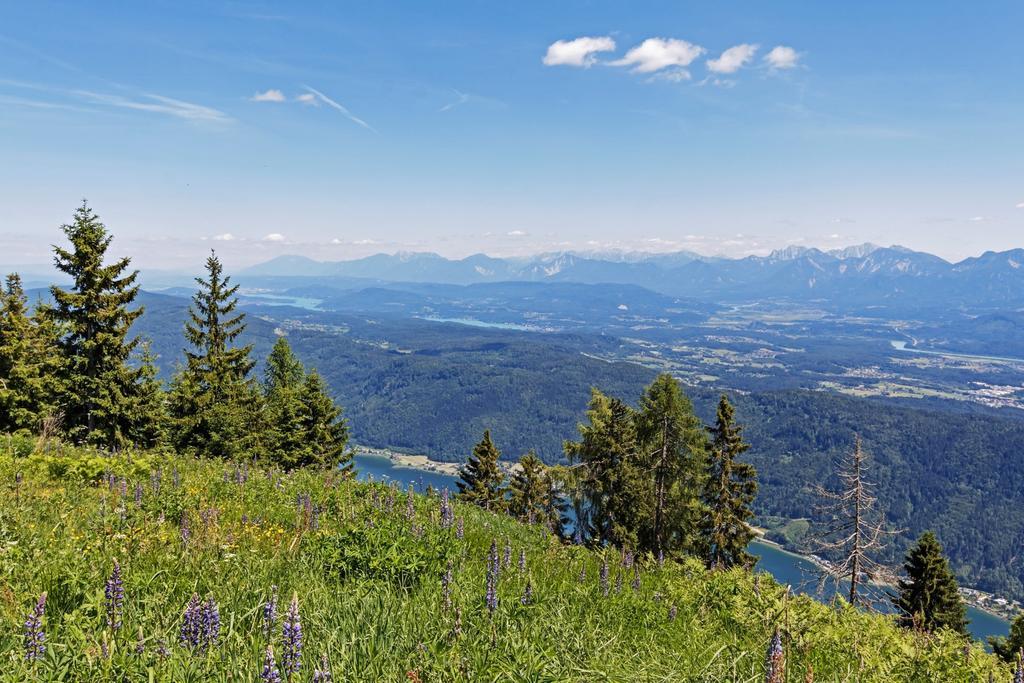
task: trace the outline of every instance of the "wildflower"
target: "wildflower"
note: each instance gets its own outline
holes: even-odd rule
[[[451,633],[452,639],[457,639],[462,633],[462,611],[461,607],[456,607]]]
[[[488,556],[487,565],[486,588],[486,603],[489,611],[492,613],[496,610],[498,605],[497,586],[500,568],[498,553],[496,541],[492,540]]]
[[[1014,672],[1014,676],[1013,683],[1024,683],[1024,647],[1018,652],[1017,659],[1017,663]]]
[[[440,524],[441,528],[449,528],[452,524],[454,520],[454,514],[452,506],[450,502],[448,489],[446,487],[442,490],[440,506]]]
[[[677,616],[678,610],[674,604],[669,607],[668,613],[668,622],[674,622]]]
[[[154,494],[159,494],[161,486],[162,480],[162,468],[158,468],[151,473],[150,480],[151,488]]]
[[[463,518],[459,517],[457,520],[456,531],[456,538],[460,540],[464,539],[464,525]]]
[[[532,583],[528,580],[521,598],[521,604],[525,606],[530,604],[532,602],[533,592]]]
[[[141,625],[138,630],[135,648],[134,649],[136,655],[140,655],[144,654],[145,650],[145,640],[143,631]]]
[[[765,659],[765,666],[766,672],[765,679],[765,683],[782,683],[784,674],[784,656],[780,631],[776,628],[768,646]]]
[[[277,615],[278,593],[278,589],[276,585],[271,585],[271,595],[267,602],[263,604],[263,628],[265,637],[269,637],[273,630],[276,624]]]
[[[182,512],[180,523],[180,533],[183,543],[188,544],[191,536],[187,513]]]
[[[637,567],[634,567],[634,577],[632,583],[632,589],[637,592],[641,586],[641,582],[639,570]]]
[[[143,493],[143,486],[140,484],[136,484],[134,491],[134,502],[137,507],[140,507],[142,503]]]
[[[204,604],[202,610],[203,648],[216,645],[219,637],[220,625],[220,619],[218,606],[211,595]]]
[[[389,488],[387,502],[387,512],[392,513],[394,509],[396,497],[396,490],[397,486],[393,481]]]
[[[199,596],[194,592],[183,613],[182,624],[179,633],[179,639],[182,645],[191,649],[199,647],[202,642],[202,605]]]
[[[411,520],[414,516],[415,512],[414,505],[414,489],[413,484],[409,483],[406,501],[406,508],[405,515],[407,520]]]
[[[520,572],[524,572],[526,569],[526,558],[525,549],[521,549],[519,556],[518,563],[518,568]]]
[[[506,544],[504,550],[503,560],[502,564],[505,569],[511,567],[511,563],[512,549],[510,544],[506,539]]]
[[[121,478],[120,483],[120,497],[123,499],[127,497],[127,487],[128,483],[126,478]]]
[[[104,633],[100,643],[101,653],[101,657],[104,659],[110,659],[110,649],[109,644],[107,640],[106,634]]]
[[[166,659],[170,656],[170,652],[167,646],[167,642],[162,638],[157,641],[157,654],[160,659]]]
[[[113,569],[105,584],[105,604],[107,625],[111,630],[116,631],[121,628],[121,620],[124,597],[124,592],[121,568],[119,562],[115,559],[113,565]]]
[[[174,488],[179,488],[181,485],[181,478],[180,473],[176,467],[172,471],[172,482]]]
[[[260,677],[261,681],[268,683],[280,683],[281,677],[277,667],[271,644],[267,646],[265,652],[263,666]]]
[[[312,679],[314,683],[330,683],[332,680],[332,676],[327,655],[323,654],[321,657],[319,664],[314,670]]]
[[[609,568],[607,560],[605,559],[602,564],[599,577],[601,589],[604,596],[608,596],[610,591],[609,580]]]
[[[46,638],[42,622],[47,596],[44,591],[40,596],[25,620],[24,627],[24,648],[26,660],[33,662],[41,658],[45,653],[46,649],[45,644]]]
[[[293,593],[289,608],[284,617],[282,631],[282,669],[286,677],[290,677],[298,672],[301,666],[302,642],[302,630],[297,593]]]

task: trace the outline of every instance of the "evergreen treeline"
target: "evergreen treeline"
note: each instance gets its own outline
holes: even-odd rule
[[[282,336],[267,362],[267,377],[262,384],[253,377],[252,347],[236,343],[245,326],[245,315],[237,311],[237,285],[232,285],[215,253],[206,260],[206,278],[197,278],[197,288],[184,329],[185,359],[166,390],[158,379],[154,358],[146,341],[130,333],[143,308],[134,304],[140,290],[128,257],[109,261],[108,252],[113,238],[95,213],[83,202],[70,224],[61,227],[69,245],[54,247],[56,268],[71,278],[70,288],[51,287],[54,306],[38,303],[32,311],[17,274],[7,275],[0,303],[0,432],[61,436],[69,441],[110,450],[169,447],[195,456],[263,460],[288,469],[306,465],[349,466],[347,426],[319,373],[305,370]]]

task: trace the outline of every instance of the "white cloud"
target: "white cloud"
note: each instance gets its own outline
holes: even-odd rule
[[[188,120],[225,123],[233,120],[228,116],[219,110],[155,94],[142,94],[143,100],[133,100],[117,95],[111,95],[79,90],[72,93],[94,103],[142,111],[164,114]]]
[[[680,39],[648,38],[639,45],[630,49],[624,57],[611,63],[615,66],[633,66],[633,71],[640,73],[652,73],[668,67],[677,67],[684,68],[688,66],[705,52],[704,48]]]
[[[781,70],[795,68],[798,64],[800,56],[792,47],[779,45],[775,47],[764,56],[763,60],[772,70]]]
[[[304,86],[308,92],[307,94],[315,96],[321,102],[333,108],[341,113],[347,118],[358,125],[374,132],[377,131],[365,121],[357,117],[343,105],[327,96],[321,92],[309,86]]]
[[[711,59],[707,60],[707,65],[709,70],[716,73],[726,74],[730,74],[734,73],[751,61],[758,48],[756,44],[740,44],[727,49],[716,59]]]
[[[265,242],[283,242],[286,240],[285,236],[279,233],[269,233],[261,239]]]
[[[1019,209],[1024,209],[1024,202],[1021,202],[1016,204],[1016,208]]]
[[[297,102],[308,105],[318,106],[319,102],[316,96],[312,93],[304,93],[299,95],[295,98]]]
[[[211,239],[215,241],[233,241],[236,239],[235,236],[230,233],[222,233],[224,234],[219,234],[212,237]]]
[[[587,68],[597,62],[596,53],[614,50],[616,46],[614,40],[610,37],[582,37],[569,41],[559,40],[549,46],[542,62],[548,66],[564,65]]]
[[[974,216],[969,219],[972,222],[984,222],[988,220],[988,218],[984,216],[978,215]]]
[[[522,230],[513,230],[506,233],[508,237],[521,237],[526,236],[529,234]]]
[[[692,80],[692,75],[686,68],[671,68],[656,73],[649,78],[648,81],[665,81],[677,83]]]
[[[263,92],[255,94],[249,99],[254,102],[270,102],[277,103],[284,102],[286,99],[281,90],[275,89],[269,89]]]

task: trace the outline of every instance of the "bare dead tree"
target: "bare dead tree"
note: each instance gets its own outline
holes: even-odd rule
[[[895,533],[886,528],[877,511],[877,500],[873,493],[873,486],[867,478],[868,460],[858,435],[855,439],[854,448],[839,461],[837,475],[840,487],[834,492],[818,485],[817,493],[823,502],[815,511],[824,528],[813,538],[812,543],[816,553],[824,555],[828,560],[822,569],[821,583],[832,579],[838,584],[845,579],[849,581],[849,604],[870,607],[870,600],[862,595],[861,584],[887,577],[888,569],[874,559],[874,555],[882,546],[884,537]]]

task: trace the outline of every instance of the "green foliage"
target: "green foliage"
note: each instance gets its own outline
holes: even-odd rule
[[[207,278],[195,278],[199,288],[194,296],[185,327],[185,337],[193,350],[186,352],[186,364],[173,379],[170,405],[172,442],[179,450],[206,456],[233,458],[248,456],[261,445],[262,424],[258,421],[263,415],[262,396],[248,376],[254,365],[250,345],[238,346],[233,344],[245,329],[244,314],[236,314],[238,285],[231,285],[218,258],[212,251],[206,262]]]
[[[620,592],[615,590],[619,554],[563,545],[544,530],[455,500],[455,514],[466,522],[464,538],[437,523],[437,497],[415,496],[412,517],[407,519],[403,496],[380,484],[362,484],[322,470],[268,471],[211,460],[170,457],[152,460],[149,474],[131,469],[142,453],[105,458],[108,471],[129,477],[122,496],[121,485],[51,478],[48,468],[24,468],[24,463],[0,456],[0,481],[13,482],[16,471],[26,472],[17,494],[0,497],[0,571],[5,579],[0,611],[0,681],[258,681],[268,639],[280,657],[281,622],[264,635],[262,611],[276,585],[282,613],[291,594],[298,595],[304,640],[300,680],[308,681],[321,656],[326,657],[336,681],[400,681],[410,672],[423,681],[764,681],[764,652],[776,627],[781,631],[789,680],[802,680],[812,666],[817,680],[868,683],[1009,680],[1009,667],[947,630],[928,635],[898,629],[894,618],[796,597],[769,577],[737,569],[711,572],[696,560],[660,565],[648,557],[638,557],[639,587],[633,590],[629,573]],[[206,654],[195,654],[178,644],[183,609],[193,592],[217,601],[221,625],[219,644]],[[48,651],[36,665],[24,661],[21,634],[28,609],[42,592],[49,594],[43,621]],[[525,556],[525,570],[502,565],[497,585],[498,609],[491,615],[484,602],[486,558],[491,541]],[[116,558],[122,568],[124,592],[123,628],[107,627],[103,589]],[[309,495],[319,514],[316,526],[296,503],[298,495]],[[606,596],[597,577],[608,562],[612,588]],[[186,542],[179,531],[183,516],[192,530]],[[446,591],[440,578],[451,562],[452,576]],[[525,606],[520,600],[528,582],[533,596]],[[137,483],[144,488],[139,504],[132,494]]]
[[[751,447],[743,440],[741,427],[734,422],[734,409],[724,394],[719,400],[715,425],[708,428],[711,438],[711,464],[704,495],[707,512],[702,524],[703,540],[707,544],[706,561],[709,567],[751,566],[755,559],[745,550],[755,535],[748,522],[754,517],[751,507],[757,492],[756,471],[752,465],[736,459]]]
[[[459,472],[459,479],[456,483],[459,490],[459,498],[489,510],[501,510],[506,506],[505,496],[504,477],[498,465],[500,452],[492,440],[490,430],[485,430],[481,441],[475,446],[471,455]]]
[[[945,628],[965,635],[967,623],[965,606],[958,592],[958,585],[939,542],[932,532],[926,531],[921,536],[913,548],[909,551],[904,564],[905,577],[898,582],[898,594],[893,597],[893,603],[900,614],[900,623],[907,628],[914,628],[929,632]]]
[[[104,260],[112,238],[98,218],[84,202],[75,214],[73,222],[61,227],[72,248],[54,247],[56,268],[71,278],[73,283],[70,289],[50,287],[55,303],[51,316],[60,326],[60,345],[64,361],[62,398],[65,430],[77,442],[87,442],[109,448],[121,448],[130,444],[135,434],[147,431],[146,424],[158,418],[140,411],[137,399],[145,374],[142,368],[132,366],[130,362],[140,339],[128,337],[131,324],[143,313],[142,308],[128,309],[138,295],[137,270],[126,274],[131,259],[122,258],[104,266]]]
[[[532,451],[520,458],[519,467],[511,476],[509,486],[508,513],[520,520],[533,523],[541,523],[561,536],[569,521],[566,514],[567,506],[550,471]]]
[[[995,637],[989,638],[989,643],[995,654],[1005,662],[1012,664],[1017,662],[1021,652],[1024,648],[1024,613],[1017,616],[1012,622],[1008,636],[1004,638],[1000,637]]]

